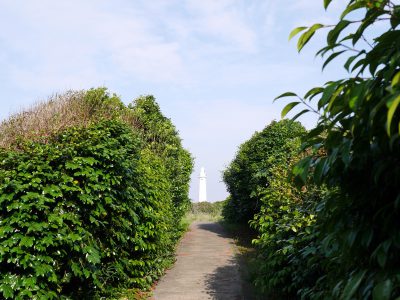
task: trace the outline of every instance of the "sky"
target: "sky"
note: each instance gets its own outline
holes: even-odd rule
[[[318,34],[300,54],[296,51],[296,40],[288,41],[289,32],[295,27],[317,23],[334,24],[345,0],[334,0],[327,13],[323,8],[322,1],[294,0],[110,0],[0,0],[0,120],[6,119],[9,115],[30,107],[56,93],[102,86],[119,95],[126,104],[141,95],[154,95],[164,114],[176,125],[185,146],[195,158],[195,168],[192,178],[190,196],[193,200],[198,200],[198,178],[200,167],[204,166],[207,174],[208,201],[224,200],[228,194],[220,175],[233,159],[239,145],[251,137],[255,131],[260,131],[273,120],[279,120],[284,101],[272,103],[273,99],[283,92],[292,91],[303,94],[311,88],[346,75],[334,62],[321,72],[322,61],[314,53],[325,44],[325,34]],[[305,116],[300,121],[310,129],[316,121],[315,116]]]

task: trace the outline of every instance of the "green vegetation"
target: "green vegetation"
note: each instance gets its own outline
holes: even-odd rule
[[[12,117],[0,125],[0,169],[0,291],[5,299],[71,299],[98,298],[125,287],[147,289],[174,259],[174,247],[182,232],[181,218],[189,202],[187,195],[189,178],[192,167],[192,160],[189,153],[182,148],[179,137],[170,120],[164,117],[152,97],[141,97],[127,108],[117,96],[108,94],[105,89],[95,89],[84,92],[71,92],[56,97],[28,111]]]
[[[190,208],[186,214],[184,220],[188,226],[193,222],[198,221],[221,221],[221,214],[224,201],[218,201],[216,202],[201,202],[191,203]]]
[[[250,275],[257,289],[270,296],[283,297],[292,297],[297,289],[303,284],[302,279],[308,276],[307,272],[309,268],[305,266],[299,252],[303,245],[314,240],[309,234],[310,227],[315,221],[315,197],[319,197],[321,193],[314,188],[297,190],[293,182],[289,182],[287,178],[293,163],[301,157],[298,153],[300,146],[300,139],[306,132],[300,123],[287,120],[283,120],[279,122],[273,122],[261,132],[253,135],[250,139],[240,146],[236,156],[224,174],[224,179],[231,194],[223,210],[224,220],[229,231],[236,227],[245,232],[242,224],[250,223],[251,227],[255,229],[257,234],[253,242],[257,250],[257,254],[247,255]],[[294,280],[292,272],[296,269],[305,269]],[[290,267],[283,268],[288,264],[289,256],[292,261]],[[240,245],[246,246],[245,242],[241,239]],[[255,255],[255,262],[250,262]],[[275,293],[280,290],[280,294]]]
[[[230,194],[223,212],[224,219],[231,223],[247,223],[256,214],[260,211],[261,203],[265,189],[269,183],[269,179],[273,174],[272,167],[278,164],[286,164],[287,160],[296,152],[300,144],[300,136],[305,134],[305,130],[299,122],[294,122],[285,120],[278,122],[273,122],[262,131],[256,133],[247,141],[241,145],[235,157],[223,174],[223,179]]]
[[[343,65],[350,74],[349,78],[327,83],[322,87],[312,88],[303,98],[289,91],[276,98],[296,97],[296,101],[288,103],[282,111],[283,117],[296,106],[304,106],[292,119],[308,112],[318,113],[319,118],[317,126],[302,137],[302,146],[288,154],[286,162],[276,162],[270,150],[264,150],[265,160],[274,162],[267,169],[254,163],[249,152],[242,151],[243,145],[225,174],[229,174],[238,159],[246,165],[242,170],[252,170],[246,178],[267,174],[268,186],[244,184],[243,178],[225,180],[232,195],[236,200],[228,202],[226,218],[241,221],[245,211],[252,225],[259,233],[255,240],[260,266],[256,272],[255,282],[268,296],[278,299],[288,298],[315,299],[400,299],[400,233],[398,229],[400,225],[399,207],[400,201],[400,31],[400,6],[389,0],[350,0],[337,25],[316,24],[310,27],[298,27],[291,33],[291,37],[303,31],[298,41],[299,52],[319,29],[328,28],[327,45],[317,53],[323,55],[330,54],[325,60],[324,67],[337,56],[351,53]],[[236,190],[248,188],[247,197],[235,197]],[[362,18],[350,18],[355,10],[366,14]],[[325,9],[329,6],[331,0],[324,0]],[[379,31],[374,27],[381,21]],[[240,186],[232,188],[236,181]]]

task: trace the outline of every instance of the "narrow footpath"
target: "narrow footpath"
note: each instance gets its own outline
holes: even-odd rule
[[[177,251],[177,260],[172,269],[168,270],[158,283],[155,289],[152,299],[159,300],[200,300],[204,299],[231,300],[247,299],[242,294],[242,281],[240,277],[239,265],[235,257],[235,246],[233,240],[229,237],[220,224],[207,222],[196,222],[191,225],[189,230],[182,239]]]

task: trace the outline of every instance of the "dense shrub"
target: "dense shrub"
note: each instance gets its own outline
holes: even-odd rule
[[[283,120],[279,122],[274,121],[263,130],[254,134],[251,138],[240,146],[235,157],[223,174],[223,179],[230,194],[223,212],[224,218],[231,222],[247,223],[250,220],[259,212],[261,203],[262,194],[266,187],[270,184],[269,180],[273,177],[272,166],[285,162],[298,151],[300,137],[306,132],[299,122],[294,122],[287,120]]]
[[[400,7],[396,2],[387,0],[361,1],[350,0],[336,26],[325,26],[318,24],[308,28],[304,27],[295,31],[306,30],[299,40],[298,46],[300,51],[317,29],[328,28],[327,45],[319,53],[323,55],[332,51],[331,55],[325,60],[324,66],[338,55],[352,53],[343,66],[350,72],[350,78],[329,82],[323,87],[314,88],[298,101],[306,105],[306,111],[310,108],[309,101],[316,99],[318,108],[313,110],[320,114],[318,124],[304,140],[304,147],[309,147],[315,150],[295,166],[294,173],[299,179],[320,185],[327,184],[331,191],[318,203],[319,211],[317,221],[319,237],[319,250],[325,257],[324,263],[327,267],[327,273],[317,278],[315,286],[307,290],[300,290],[303,296],[309,298],[356,298],[393,299],[400,296],[400,233],[398,229],[400,225],[399,211],[400,195],[400,112],[399,108],[400,98],[400,30],[399,32]],[[355,9],[366,14],[360,19],[351,14]],[[338,37],[346,27],[347,35],[342,38]],[[332,1],[324,1],[325,8]],[[290,92],[284,96],[297,96]],[[289,103],[287,107],[293,107],[294,103]]]
[[[344,299],[394,299],[400,296],[400,210],[400,109],[400,30],[400,6],[395,1],[381,0],[350,0],[339,21],[335,26],[317,24],[309,28],[296,29],[293,33],[306,30],[297,43],[300,51],[317,29],[328,28],[327,45],[318,53],[322,55],[332,52],[325,61],[324,66],[337,56],[352,53],[343,66],[350,72],[350,78],[329,82],[323,87],[314,88],[303,97],[298,97],[295,103],[289,103],[286,110],[301,102],[306,105],[306,112],[311,107],[309,103],[314,98],[317,102],[317,109],[313,110],[320,114],[318,125],[305,137],[304,146],[315,150],[295,166],[294,173],[300,180],[330,187],[330,192],[318,203],[317,230],[319,238],[319,250],[324,256],[324,264],[327,268],[327,274],[316,278],[314,287],[300,292],[305,298]],[[363,18],[355,17],[350,13],[356,9],[365,14]],[[343,38],[338,38],[345,28],[349,31]],[[292,93],[287,93],[282,96],[297,96]],[[324,0],[325,8],[331,3]]]
[[[152,96],[144,96],[137,99],[129,106],[140,133],[145,141],[145,147],[158,155],[163,161],[166,167],[168,179],[171,183],[174,214],[176,228],[179,229],[180,219],[184,216],[190,205],[190,200],[188,196],[189,190],[188,182],[193,168],[191,153],[181,147],[181,140],[175,127],[169,119],[163,116],[158,105]]]
[[[295,101],[286,105],[282,111],[283,116],[299,104],[303,105],[302,109],[292,120],[309,111],[319,114],[317,126],[304,136],[300,152],[304,157],[293,166],[290,183],[284,180],[288,172],[285,164],[279,164],[270,169],[272,175],[261,201],[261,207],[251,224],[261,233],[256,242],[261,260],[256,281],[263,289],[277,298],[328,299],[399,299],[400,293],[400,212],[400,42],[400,5],[391,0],[349,0],[337,25],[316,24],[310,27],[300,27],[293,30],[291,37],[303,31],[298,41],[298,51],[302,49],[318,29],[328,28],[327,45],[317,53],[323,55],[331,53],[325,60],[323,67],[340,55],[351,53],[343,66],[350,74],[350,78],[329,82],[325,86],[313,88],[302,97],[292,92],[285,93],[278,97],[296,97]],[[228,218],[241,218],[243,214],[236,203],[230,202]],[[236,190],[250,188],[251,192],[261,195],[256,187],[247,184],[238,177],[238,188],[232,192],[232,200]],[[357,17],[351,13],[356,10],[366,13],[363,18]],[[250,169],[253,161],[241,159]],[[296,190],[291,182],[296,182],[303,192]],[[332,0],[324,0],[326,9]],[[270,154],[265,150],[264,154],[267,160]],[[340,38],[343,31],[348,34]]]
[[[307,288],[321,274],[325,273],[316,249],[315,223],[316,219],[316,204],[321,197],[323,191],[318,189],[314,186],[303,187],[303,189],[297,189],[294,183],[288,180],[292,165],[300,159],[296,155],[288,159],[286,163],[280,163],[271,167],[272,176],[267,187],[262,192],[260,210],[249,223],[259,234],[253,242],[257,250],[257,269],[253,271],[254,283],[259,289],[270,297],[280,299],[289,299],[296,298],[298,290]]]
[[[76,299],[95,298],[117,287],[125,286],[143,288],[149,287],[153,281],[173,259],[173,252],[178,233],[175,215],[174,188],[169,178],[170,172],[164,158],[149,147],[143,132],[136,128],[139,123],[131,113],[116,96],[110,96],[103,88],[61,96],[63,103],[50,102],[46,110],[46,103],[40,105],[38,111],[47,111],[45,124],[37,129],[31,125],[41,123],[34,119],[41,116],[35,109],[14,117],[9,121],[19,125],[13,130],[9,123],[4,122],[0,129],[7,128],[0,155],[0,288],[4,298],[30,299],[72,298]],[[74,118],[72,109],[79,102],[81,109],[77,114],[84,114],[88,117],[80,120]],[[188,158],[186,168],[191,171],[191,158],[177,141],[176,145]],[[72,122],[61,121],[64,112]],[[180,184],[188,186],[189,176]],[[23,131],[32,129],[36,130],[33,134]],[[48,130],[44,136],[39,134],[44,129]]]
[[[257,235],[253,242],[257,250],[256,261],[257,268],[253,268],[252,275],[255,284],[262,293],[269,297],[280,299],[285,298],[295,298],[299,289],[308,287],[324,270],[320,264],[321,260],[316,251],[315,221],[316,217],[316,204],[322,195],[322,191],[314,186],[305,187],[298,189],[292,180],[288,180],[291,168],[306,153],[299,154],[301,138],[307,131],[298,123],[284,120],[280,122],[273,122],[260,133],[254,134],[252,138],[241,145],[235,158],[224,174],[225,181],[231,194],[228,198],[223,213],[225,220],[229,222],[238,222],[249,221],[251,227],[256,230]]]

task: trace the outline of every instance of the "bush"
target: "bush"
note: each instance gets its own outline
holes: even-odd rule
[[[280,122],[273,122],[260,133],[254,134],[252,138],[241,145],[235,158],[224,174],[225,181],[231,194],[228,198],[223,210],[224,219],[229,222],[238,222],[249,221],[251,227],[257,231],[257,237],[252,241],[256,248],[256,262],[257,268],[252,269],[253,282],[262,293],[269,297],[283,298],[287,299],[296,298],[298,290],[307,288],[324,269],[319,264],[321,260],[316,251],[315,223],[316,217],[316,203],[322,195],[322,191],[313,186],[304,187],[299,191],[293,181],[288,179],[292,166],[306,154],[299,154],[301,136],[305,134],[305,129],[298,123],[284,120]]]
[[[13,133],[8,123],[3,123],[1,128],[9,128],[0,151],[0,290],[5,298],[30,299],[81,298],[95,298],[108,293],[118,287],[148,288],[173,259],[173,250],[180,231],[176,224],[173,187],[169,179],[170,173],[162,155],[151,150],[142,132],[135,127],[139,124],[129,109],[125,108],[116,96],[110,97],[103,88],[86,92],[80,99],[82,107],[89,108],[88,119],[66,123],[60,127],[53,121],[62,118],[58,114],[72,107],[49,102],[49,107],[64,107],[61,111],[55,109],[46,116],[46,126],[37,130],[53,128],[45,137],[30,134],[23,131],[27,124],[37,124],[36,118],[40,115],[34,110],[12,118],[11,122],[20,124]],[[62,98],[67,103],[75,103],[76,98],[69,99],[67,94]],[[188,156],[187,152],[177,143],[177,147]],[[180,183],[187,186],[189,178]],[[41,104],[39,111],[45,108],[47,104]],[[191,159],[185,168],[191,169]]]
[[[305,111],[310,111],[312,98],[317,101],[318,124],[304,139],[304,146],[314,150],[294,167],[293,173],[301,181],[322,186],[326,184],[331,190],[318,204],[317,229],[319,242],[318,247],[324,258],[323,264],[327,267],[327,274],[316,278],[313,288],[300,291],[303,297],[314,299],[371,299],[397,299],[400,295],[400,234],[398,230],[400,223],[399,213],[400,193],[400,112],[399,108],[400,98],[400,46],[399,16],[400,6],[396,3],[388,0],[364,1],[346,1],[347,5],[337,24],[326,26],[320,24],[297,29],[293,33],[306,30],[299,39],[298,50],[302,49],[317,29],[328,28],[327,45],[318,52],[322,55],[331,52],[325,60],[324,66],[339,55],[351,54],[343,66],[350,73],[349,78],[327,83],[322,87],[313,88],[304,96],[286,106],[285,113],[297,103],[303,102]],[[364,17],[355,19],[350,13],[355,10],[365,13]],[[325,9],[332,1],[324,1]],[[291,92],[281,96],[297,96]],[[345,28],[348,33],[339,38]]]
[[[316,217],[316,204],[322,196],[322,191],[312,186],[304,187],[300,190],[296,188],[295,184],[288,179],[293,164],[299,160],[300,156],[293,156],[284,164],[278,164],[271,167],[272,178],[268,187],[262,191],[260,212],[250,222],[251,226],[258,231],[258,237],[252,241],[257,250],[257,268],[253,275],[255,285],[264,293],[271,297],[290,299],[296,298],[298,290],[307,288],[320,274],[324,274],[324,267],[320,265],[321,261],[316,249],[315,225]]]
[[[176,227],[180,232],[180,221],[190,207],[190,200],[188,196],[190,176],[193,168],[193,160],[189,152],[181,147],[181,140],[175,127],[169,119],[163,116],[158,105],[155,101],[154,97],[150,96],[142,96],[135,100],[133,104],[129,105],[133,117],[140,133],[145,142],[145,147],[158,155],[162,159],[167,171],[167,177],[171,183],[171,190],[172,200],[174,204],[173,209],[174,211],[173,216]]]
[[[223,211],[223,215],[226,220],[230,222],[246,223],[250,220],[259,212],[261,203],[261,196],[266,187],[270,184],[270,179],[274,176],[270,169],[275,165],[286,161],[297,152],[300,141],[300,137],[306,132],[299,122],[294,122],[287,120],[283,120],[279,122],[274,121],[261,132],[257,132],[247,141],[241,145],[235,157],[223,174],[223,179],[227,186],[230,196]]]

